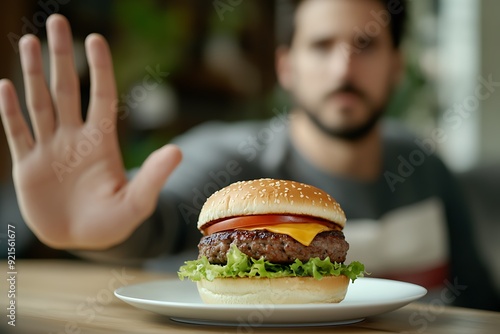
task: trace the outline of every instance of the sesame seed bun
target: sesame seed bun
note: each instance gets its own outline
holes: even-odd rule
[[[345,215],[339,204],[329,194],[313,186],[293,181],[270,179],[260,179],[248,181],[240,181],[221,189],[210,196],[201,209],[197,226],[201,230],[209,226],[215,221],[225,218],[253,215],[273,214],[304,215],[323,219],[333,222],[343,229],[345,227],[346,219]]]

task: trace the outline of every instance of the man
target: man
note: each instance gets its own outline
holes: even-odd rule
[[[186,247],[194,247],[200,238],[196,225],[197,214],[207,196],[216,190],[236,180],[269,177],[299,180],[325,189],[341,203],[350,221],[346,233],[351,245],[350,255],[366,262],[367,268],[376,275],[415,281],[437,290],[442,301],[482,308],[495,308],[489,278],[478,258],[472,241],[469,221],[454,181],[438,159],[431,156],[403,180],[386,177],[397,171],[402,157],[409,156],[417,147],[412,140],[391,137],[380,119],[391,93],[403,72],[403,59],[399,48],[404,8],[399,1],[365,0],[306,0],[297,2],[290,39],[277,50],[276,64],[279,81],[294,99],[295,106],[288,120],[279,114],[269,122],[254,122],[233,124],[211,123],[192,130],[175,141],[178,146],[168,145],[153,153],[129,182],[122,165],[115,132],[116,93],[109,50],[103,38],[97,35],[88,36],[86,47],[92,79],[91,98],[87,120],[82,122],[79,110],[78,80],[73,68],[70,29],[65,19],[57,15],[50,17],[47,24],[51,63],[51,89],[47,88],[43,78],[39,43],[34,36],[24,36],[20,42],[21,60],[25,79],[27,103],[34,130],[34,139],[22,118],[13,87],[8,81],[1,81],[0,90],[2,115],[14,162],[14,177],[20,207],[28,225],[42,241],[54,248],[84,251],[86,256],[104,259],[139,259],[177,251]]]

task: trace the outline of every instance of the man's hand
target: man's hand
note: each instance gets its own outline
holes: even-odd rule
[[[59,15],[53,15],[46,21],[50,55],[51,84],[49,91],[43,74],[40,43],[36,37],[27,34],[19,41],[27,105],[33,129],[34,137],[22,115],[14,87],[9,80],[0,80],[0,110],[13,161],[13,175],[19,203],[24,219],[39,239],[51,247],[63,249],[104,249],[124,241],[154,210],[158,195],[166,179],[181,160],[181,153],[177,147],[168,145],[155,152],[147,159],[139,172],[131,182],[127,182],[119,148],[116,131],[116,116],[117,96],[110,52],[103,36],[93,34],[86,39],[86,52],[89,63],[91,78],[91,95],[87,120],[81,120],[79,81],[74,67],[71,32],[67,20]]]

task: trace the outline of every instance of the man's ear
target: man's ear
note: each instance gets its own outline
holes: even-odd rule
[[[279,82],[283,89],[289,90],[291,86],[291,78],[292,74],[291,71],[290,57],[291,57],[289,48],[285,46],[279,46],[275,52],[275,64],[277,77]]]

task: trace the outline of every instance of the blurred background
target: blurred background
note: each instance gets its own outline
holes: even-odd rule
[[[0,77],[12,78],[20,96],[24,95],[17,46],[18,39],[25,33],[35,33],[45,43],[45,20],[50,13],[60,12],[70,20],[75,38],[75,58],[81,81],[83,111],[88,103],[89,77],[83,46],[84,37],[93,32],[98,32],[110,40],[119,92],[118,116],[119,134],[126,167],[132,168],[140,165],[150,152],[201,122],[216,119],[228,121],[271,117],[274,109],[284,110],[291,105],[277,84],[274,71],[274,46],[286,8],[280,0],[205,1],[199,0],[87,0],[19,0],[4,3],[0,15]],[[410,0],[410,22],[404,48],[407,58],[406,77],[391,104],[388,114],[406,124],[424,139],[432,139],[433,130],[444,129],[447,138],[438,144],[438,152],[464,185],[474,216],[478,241],[484,256],[489,263],[498,263],[494,254],[500,254],[500,244],[495,241],[500,234],[500,148],[499,144],[500,104],[500,45],[498,41],[500,1],[492,0]],[[7,224],[22,225],[11,181],[11,164],[3,130],[0,129],[0,244],[2,255],[7,249],[2,246]],[[23,243],[33,235],[18,230],[18,256],[35,257],[72,256],[63,252],[52,251],[33,241]],[[500,267],[494,272],[500,282]],[[31,245],[22,249],[22,243]]]

